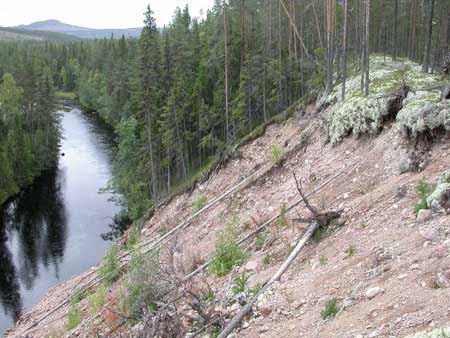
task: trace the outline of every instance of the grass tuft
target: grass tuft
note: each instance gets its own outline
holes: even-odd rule
[[[337,300],[338,299],[334,298],[325,303],[325,309],[320,312],[322,319],[326,319],[331,317],[331,318],[335,317],[338,312],[337,304]]]

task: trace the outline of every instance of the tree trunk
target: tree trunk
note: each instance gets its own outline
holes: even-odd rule
[[[227,33],[228,29],[227,25],[226,6],[225,0],[223,3],[223,15],[224,37],[224,66],[225,98],[225,107],[226,129],[226,142],[228,143],[230,139],[229,120],[229,103],[228,76],[228,44]]]
[[[370,42],[370,0],[366,0],[366,23],[365,36],[366,34],[365,41],[365,87],[364,94],[367,96],[369,93],[369,81],[370,83],[369,74],[369,64]]]
[[[392,45],[392,55],[394,62],[397,58],[397,40],[398,20],[398,0],[394,0],[394,9],[393,26]]]
[[[343,50],[344,56],[343,54],[342,85],[342,100],[345,100],[345,96],[347,71],[347,66],[348,52],[347,47],[348,25],[348,0],[344,0],[344,22],[343,43]]]
[[[424,0],[424,2],[426,13],[427,18],[425,38],[425,46],[423,62],[422,68],[422,72],[428,73],[429,69],[430,61],[431,48],[432,30],[432,26],[434,10],[434,0]]]

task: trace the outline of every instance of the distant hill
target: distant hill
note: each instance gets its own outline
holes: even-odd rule
[[[49,31],[33,30],[29,30],[17,28],[7,27],[0,27],[0,41],[51,41],[55,42],[76,41],[81,39],[79,37],[58,32]]]
[[[33,31],[37,30],[41,31],[56,32],[65,34],[69,34],[81,38],[91,39],[100,38],[108,38],[112,35],[117,38],[121,37],[123,34],[127,37],[139,37],[142,28],[113,29],[95,29],[70,25],[57,20],[46,20],[44,21],[40,21],[27,25],[22,25],[14,27],[23,30],[28,30]]]

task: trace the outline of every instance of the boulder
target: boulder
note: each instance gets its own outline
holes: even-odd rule
[[[431,210],[427,209],[422,209],[418,212],[416,220],[419,223],[424,223],[428,221],[432,218],[432,214]]]
[[[384,291],[381,287],[371,287],[373,288],[369,288],[366,292],[366,294],[365,294],[368,299],[372,299]]]

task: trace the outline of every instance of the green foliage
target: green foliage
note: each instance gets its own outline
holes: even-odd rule
[[[129,231],[126,244],[126,250],[132,250],[137,243],[139,242],[140,236],[140,232],[139,228],[136,225],[132,225]]]
[[[325,304],[325,309],[321,311],[321,315],[322,319],[333,318],[338,313],[337,300],[338,299],[334,298],[330,300],[328,300]]]
[[[87,297],[88,293],[88,291],[84,290],[86,291],[81,291],[76,293],[69,302],[73,305],[75,305],[77,304]]]
[[[265,253],[265,254],[262,261],[264,265],[269,265],[270,263],[270,255],[269,253]]]
[[[205,206],[207,201],[207,197],[204,195],[200,195],[196,197],[193,202],[192,205],[195,211],[197,211],[201,209]]]
[[[417,215],[420,210],[429,208],[428,207],[427,202],[427,198],[428,198],[432,191],[432,189],[431,185],[426,182],[423,178],[422,181],[421,179],[416,187],[416,193],[420,199],[419,202],[416,203],[414,207],[415,214]]]
[[[0,205],[8,198],[17,193],[19,189],[28,185],[44,170],[55,167],[59,141],[59,121],[54,111],[53,84],[49,74],[49,69],[44,66],[40,70],[34,69],[35,74],[30,74],[31,85],[24,90],[18,86],[12,74],[5,73],[0,84]],[[33,109],[24,109],[28,105],[32,105]]]
[[[106,284],[110,285],[120,276],[121,272],[118,256],[119,251],[117,245],[113,243],[108,249],[104,257],[103,258],[102,263],[98,271],[99,276],[104,279]]]
[[[94,293],[93,293],[88,296],[89,308],[90,315],[93,316],[97,314],[105,303],[106,301],[106,296],[107,290],[105,286],[106,285],[101,284]]]
[[[216,297],[215,292],[211,289],[210,289],[204,294],[203,295],[202,299],[207,302],[211,303],[215,301]]]
[[[55,98],[61,100],[69,100],[73,101],[76,100],[77,96],[75,92],[68,92],[59,91],[55,92]]]
[[[232,291],[233,295],[236,295],[240,293],[244,293],[246,291],[247,285],[249,278],[244,272],[240,275],[236,276],[233,281],[234,281],[234,286],[233,284]]]
[[[321,266],[323,266],[327,265],[328,259],[327,261],[327,257],[326,257],[322,255],[321,255],[319,259],[319,262]]]
[[[313,237],[313,238],[315,242],[319,242],[323,239],[327,232],[325,228],[321,227],[320,227],[314,232]]]
[[[259,232],[256,237],[255,244],[256,250],[261,250],[264,246],[267,236],[266,232]]]
[[[166,279],[161,278],[162,273],[157,254],[154,253],[142,255],[139,250],[135,250],[132,255],[125,283],[126,287],[126,293],[121,297],[120,306],[121,310],[128,316],[136,320],[142,317],[143,309],[148,309],[153,312],[157,309],[156,305],[168,291],[169,285]]]
[[[279,146],[275,145],[274,144],[271,148],[271,162],[275,165],[279,165],[282,159],[283,154],[281,149]]]
[[[281,205],[280,212],[278,219],[278,223],[280,227],[286,227],[287,225],[286,215],[287,211],[287,207],[285,203]]]
[[[348,258],[353,257],[356,253],[356,247],[354,245],[350,245],[345,251],[345,254],[346,252]]]
[[[67,317],[67,330],[71,330],[77,327],[81,322],[83,318],[82,315],[81,311],[77,305],[71,305],[68,310]]]
[[[228,224],[226,226],[224,230],[220,232],[216,241],[215,252],[210,265],[211,272],[220,277],[225,275],[235,267],[243,263],[247,256],[247,253],[242,250],[240,246],[236,244],[237,236],[236,224],[237,220],[235,216],[233,216],[233,220]]]

